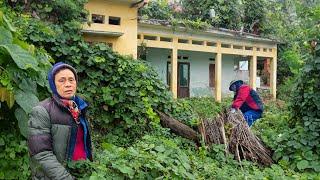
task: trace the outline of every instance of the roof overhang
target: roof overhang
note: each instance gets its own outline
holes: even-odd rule
[[[113,37],[119,37],[123,35],[125,33],[118,32],[104,31],[88,30],[82,30],[81,32],[85,34],[96,35],[104,36]]]
[[[160,32],[161,30],[169,32],[170,31],[174,34],[184,33],[188,33],[196,36],[198,35],[211,36],[219,38],[228,38],[241,40],[245,40],[249,41],[256,42],[271,44],[279,44],[280,42],[276,40],[272,39],[264,38],[254,34],[240,32],[227,29],[219,28],[213,28],[206,30],[193,30],[183,27],[174,27],[167,23],[162,24],[158,23],[151,22],[148,20],[140,20],[138,23],[138,33],[139,31],[139,26],[142,30],[143,28],[158,29]]]
[[[108,1],[120,3],[125,3],[130,4],[139,2],[141,0],[110,0]]]

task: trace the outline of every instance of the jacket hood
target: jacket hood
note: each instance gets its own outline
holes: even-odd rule
[[[242,80],[233,80],[235,81],[231,81],[229,88],[230,91],[232,91],[232,86],[235,86],[236,87],[236,91],[238,91],[241,85],[245,84],[244,83]]]
[[[62,69],[70,69],[73,73],[75,76],[77,83],[78,81],[78,77],[75,69],[71,66],[62,62],[57,62],[59,63],[54,64],[52,68],[49,70],[48,75],[48,80],[50,88],[53,94],[59,97],[60,98],[62,97],[58,94],[55,83],[55,76],[58,71]]]

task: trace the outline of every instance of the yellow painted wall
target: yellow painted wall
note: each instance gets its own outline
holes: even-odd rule
[[[87,30],[116,32],[125,33],[119,37],[111,37],[99,35],[85,34],[84,37],[86,41],[93,42],[105,42],[113,44],[113,49],[123,55],[131,55],[135,58],[137,58],[137,27],[138,29],[137,20],[137,8],[130,8],[130,3],[120,3],[116,1],[108,0],[89,0],[85,7],[89,11],[90,15],[89,16],[89,20],[91,20],[91,14],[99,14],[105,16],[105,23],[103,24],[92,23],[91,26],[85,24],[83,29]],[[109,16],[113,16],[121,18],[120,26],[116,25],[109,25],[108,20]]]

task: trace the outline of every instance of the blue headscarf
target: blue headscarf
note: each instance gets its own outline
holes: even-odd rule
[[[241,88],[239,87],[245,83],[241,80],[235,80],[237,81],[233,81],[230,83],[229,90],[232,91],[238,91],[239,88]]]
[[[57,97],[62,98],[58,93],[56,88],[55,81],[55,76],[58,71],[62,69],[70,69],[73,73],[75,77],[77,82],[78,82],[78,79],[76,71],[73,67],[69,65],[62,62],[59,62],[53,65],[53,66],[48,73],[48,81],[53,94],[54,95],[59,96]]]

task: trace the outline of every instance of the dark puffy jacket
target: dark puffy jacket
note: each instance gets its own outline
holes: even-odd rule
[[[29,152],[31,157],[30,165],[33,179],[74,179],[65,168],[66,161],[72,159],[73,151],[75,146],[76,136],[78,126],[74,121],[71,114],[66,107],[63,106],[59,98],[55,96],[53,98],[49,98],[39,103],[39,105],[33,108],[28,124],[29,128],[28,143]],[[85,132],[85,147],[88,159],[92,160],[91,145],[91,140],[88,123],[85,118],[85,111],[87,104],[80,98],[76,97],[75,100],[78,106],[81,111],[80,120]]]
[[[262,101],[256,91],[251,88],[247,85],[244,84],[237,87],[236,92],[232,106],[234,108],[239,109],[244,113],[248,111],[248,110],[263,111],[263,105]]]

